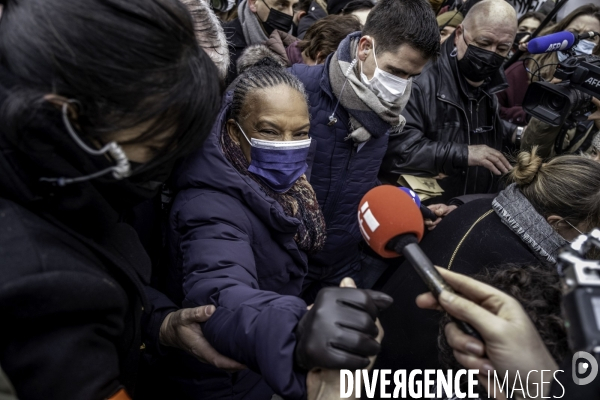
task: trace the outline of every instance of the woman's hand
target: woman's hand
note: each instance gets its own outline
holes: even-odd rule
[[[416,301],[419,308],[434,309],[441,308],[456,318],[472,325],[482,336],[484,343],[462,332],[455,323],[449,323],[445,328],[446,337],[458,362],[468,369],[476,369],[480,371],[479,379],[482,384],[487,385],[488,372],[495,371],[502,380],[507,372],[509,382],[514,382],[518,370],[521,377],[526,377],[530,371],[538,371],[531,374],[529,381],[532,396],[542,380],[541,370],[547,371],[544,377],[547,383],[544,387],[544,393],[548,393],[551,377],[557,366],[530,319],[517,300],[497,289],[469,277],[438,268],[444,278],[460,295],[443,291],[437,301],[430,292],[418,296]]]
[[[519,50],[523,52],[528,52],[528,44],[531,35],[526,35],[519,41],[518,48]]]
[[[595,123],[597,129],[600,129],[600,100],[597,98],[593,97],[592,99],[592,103],[596,106],[597,110],[588,117],[588,120],[593,120]]]
[[[427,206],[438,218],[434,221],[427,219],[424,221],[426,226],[429,231],[433,230],[442,220],[446,216],[458,207],[454,205],[449,206],[444,204],[435,204]]]
[[[341,387],[340,370],[314,369],[307,374],[307,400],[336,400],[340,399]],[[340,287],[345,287],[356,288],[355,282],[350,278],[347,277],[342,280]],[[378,319],[376,321],[376,325],[379,331],[376,341],[380,344],[384,335],[384,331]],[[373,366],[377,357],[373,355],[370,359],[370,363],[367,369],[370,370]]]
[[[245,369],[246,366],[217,352],[209,343],[204,336],[199,323],[206,322],[215,311],[215,305],[209,305],[192,308],[187,308],[178,310],[167,315],[160,328],[159,339],[162,345],[181,349],[189,353],[202,362],[210,364],[220,369],[228,371],[236,371]]]

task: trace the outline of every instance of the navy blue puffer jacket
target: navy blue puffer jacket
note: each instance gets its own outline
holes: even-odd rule
[[[293,357],[296,344],[295,327],[306,311],[306,303],[298,297],[307,268],[307,258],[293,240],[300,222],[286,215],[279,203],[266,195],[255,181],[239,173],[224,156],[220,144],[221,127],[225,123],[231,98],[229,93],[211,134],[202,149],[187,159],[177,173],[176,186],[177,193],[170,216],[169,243],[172,259],[170,286],[176,289],[170,294],[185,307],[213,304],[217,307],[215,312],[203,326],[204,335],[217,351],[248,366],[250,370],[235,374],[228,374],[188,357],[179,363],[173,362],[173,368],[181,368],[181,374],[190,376],[184,386],[189,387],[185,396],[206,399],[270,399],[273,392],[287,399],[305,399],[305,373],[295,369]],[[268,385],[272,391],[263,390]]]
[[[312,168],[310,182],[314,189],[324,214],[327,228],[327,239],[324,249],[311,259],[311,264],[327,267],[342,267],[355,260],[358,245],[362,239],[357,220],[358,206],[363,195],[378,184],[377,175],[387,148],[389,135],[387,133],[377,138],[373,137],[362,146],[356,144],[347,136],[351,133],[349,116],[345,109],[339,104],[336,109],[337,99],[332,92],[328,73],[331,56],[329,56],[325,64],[314,66],[299,64],[292,65],[291,72],[303,82],[309,98],[311,118],[310,137],[316,139],[317,147]],[[328,126],[330,116],[335,112],[336,124]]]

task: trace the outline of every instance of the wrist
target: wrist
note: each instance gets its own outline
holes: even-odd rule
[[[171,338],[171,319],[175,312],[170,312],[164,319],[160,327],[159,332],[159,341],[160,345],[169,347],[171,344],[170,336]]]

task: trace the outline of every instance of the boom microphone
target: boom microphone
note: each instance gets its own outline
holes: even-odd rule
[[[577,35],[571,32],[563,31],[530,40],[527,45],[528,52],[532,54],[539,54],[548,52],[561,51],[569,49],[575,44],[578,39]]]
[[[358,213],[359,226],[364,239],[373,250],[384,258],[390,258],[397,257],[402,254],[408,260],[436,298],[444,290],[450,293],[456,293],[446,282],[417,243],[422,239],[424,231],[424,222],[419,208],[409,194],[392,185],[382,185],[375,188],[366,193],[360,203]],[[477,331],[466,322],[453,319],[464,332],[482,341]]]

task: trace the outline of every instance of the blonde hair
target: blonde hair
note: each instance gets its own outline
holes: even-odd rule
[[[591,228],[600,226],[600,164],[588,158],[577,155],[567,155],[556,157],[546,163],[537,153],[538,147],[534,146],[530,152],[522,152],[518,154],[516,165],[510,174],[510,178],[539,213],[543,216],[558,215],[575,225],[584,222]]]

